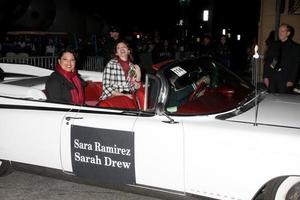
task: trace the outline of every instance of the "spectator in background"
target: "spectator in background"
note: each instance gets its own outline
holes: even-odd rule
[[[119,28],[115,26],[111,26],[109,32],[110,37],[104,42],[103,49],[103,61],[104,67],[114,56],[114,50],[117,43],[122,40],[120,34],[120,30]]]
[[[15,53],[14,51],[14,47],[12,39],[8,36],[7,35],[4,39],[3,43],[2,44],[2,52],[3,56],[7,56],[7,53]]]
[[[167,60],[174,59],[175,57],[175,50],[172,45],[171,45],[167,39],[165,39],[159,43],[153,48],[152,53],[152,60],[154,64],[157,63]]]
[[[219,41],[216,47],[216,59],[227,67],[229,68],[231,64],[231,50],[229,44],[227,43],[227,39],[225,35],[222,35],[219,39]]]
[[[61,51],[58,56],[58,62],[55,68],[55,70],[50,76],[46,83],[46,91],[47,99],[52,102],[72,104],[80,105],[84,105],[84,87],[86,84],[80,77],[76,70],[75,65],[76,65],[75,52],[71,50],[66,49]]]
[[[48,56],[55,56],[55,46],[52,39],[50,39],[49,38],[48,43],[46,46],[45,55]]]
[[[26,37],[25,40],[26,43],[25,48],[26,53],[28,53],[29,55],[33,55],[37,52],[34,51],[36,51],[35,46],[30,37]]]
[[[207,35],[204,35],[201,43],[200,46],[198,55],[203,56],[207,56],[214,57],[215,55],[215,51],[214,47],[212,43],[212,39],[211,36],[206,34]]]
[[[153,73],[152,64],[153,66],[152,55],[152,51],[154,47],[154,44],[150,38],[149,40],[142,44],[139,53],[139,64],[141,67],[142,68],[142,80],[144,80],[143,74],[144,75],[146,73],[152,73]],[[143,72],[146,72],[144,73]]]
[[[293,27],[287,24],[281,24],[278,31],[278,36],[279,40],[271,43],[265,54],[264,65],[264,69],[263,80],[265,85],[271,93],[291,93],[293,88],[295,85],[297,77],[297,74],[299,70],[300,60],[300,49],[299,45],[293,41],[291,37],[293,34]]]

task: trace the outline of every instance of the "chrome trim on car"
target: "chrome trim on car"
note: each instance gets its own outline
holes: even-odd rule
[[[264,98],[264,94],[266,94],[262,92],[255,96],[254,97],[253,93],[248,96],[243,102],[241,102],[239,107],[229,112],[218,115],[215,117],[216,119],[225,120],[241,114],[249,110],[255,106],[260,106],[258,105]]]

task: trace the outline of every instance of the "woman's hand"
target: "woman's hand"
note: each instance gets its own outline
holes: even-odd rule
[[[125,96],[131,99],[133,99],[132,95],[130,94],[125,94],[121,92],[117,92],[115,90],[112,94],[112,96]]]
[[[293,85],[294,85],[292,81],[287,81],[286,86],[289,87],[293,87]]]
[[[130,94],[122,94],[125,96],[129,98],[129,99],[133,99],[133,96]]]

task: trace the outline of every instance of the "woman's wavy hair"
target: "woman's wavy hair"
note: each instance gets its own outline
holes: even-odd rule
[[[116,55],[117,51],[117,45],[120,43],[124,43],[127,47],[129,50],[129,61],[132,62],[134,60],[132,52],[133,52],[133,51],[128,42],[124,40],[118,40],[115,45],[114,50],[114,57],[117,58],[119,57]]]

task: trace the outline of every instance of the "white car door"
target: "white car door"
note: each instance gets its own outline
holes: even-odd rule
[[[61,169],[60,154],[60,130],[62,121],[66,113],[73,107],[69,105],[51,104],[51,103],[10,98],[1,97],[0,102],[0,158],[6,160],[41,166],[58,169]]]
[[[138,117],[136,113],[122,113],[122,111],[115,111],[96,108],[84,108],[79,113],[69,112],[62,124],[61,147],[61,152],[63,169],[67,172],[71,172],[77,176],[99,182],[120,183],[157,187],[177,191],[183,191],[184,186],[183,169],[183,134],[181,122],[173,124],[168,123],[168,119],[163,116],[156,116],[142,115]]]
[[[156,115],[154,116],[140,116],[137,120],[134,130],[135,136],[135,157],[136,183],[138,184],[150,186],[157,188],[161,188],[176,192],[180,192],[184,191],[184,171],[183,144],[184,140],[182,123],[180,118],[174,117],[175,123],[170,123],[170,120],[165,116],[160,116]]]
[[[82,107],[80,112],[70,112],[64,119],[62,124],[61,147],[61,154],[63,170],[74,174],[79,177],[92,180],[92,181],[116,183],[135,183],[134,134],[133,127],[137,117],[135,113],[123,113],[123,111],[116,111],[97,108]]]

